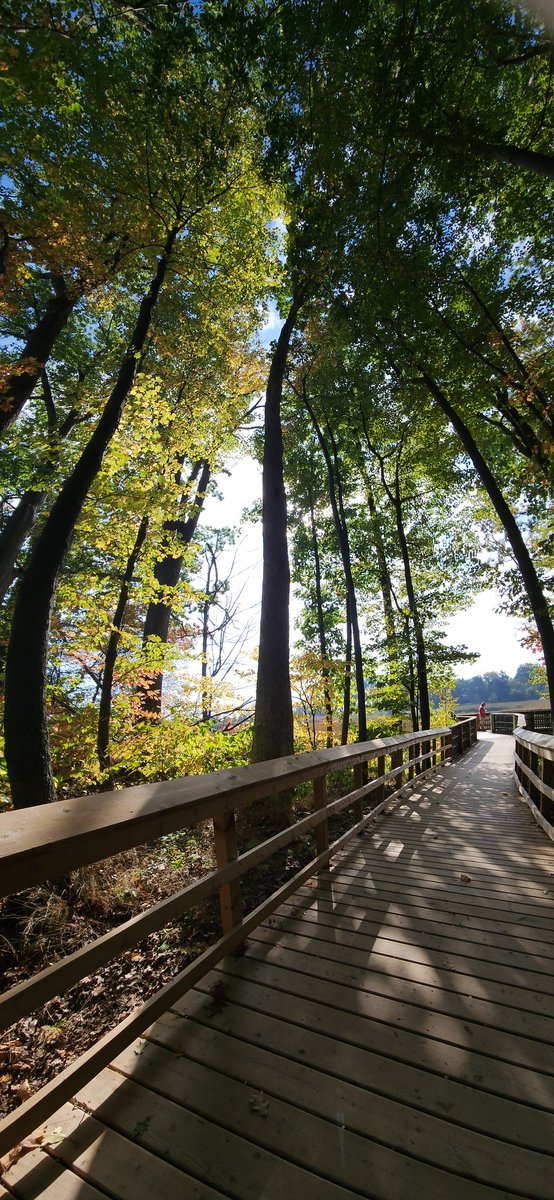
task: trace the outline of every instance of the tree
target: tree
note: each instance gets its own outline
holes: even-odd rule
[[[221,78],[217,105],[213,97],[209,109],[199,107],[200,95],[213,79],[213,68],[207,57],[197,58],[191,46],[185,57],[178,46],[177,53],[166,65],[165,88],[157,98],[158,136],[155,165],[148,140],[145,147],[147,183],[163,244],[148,288],[143,295],[118,375],[99,421],[62,488],[34,545],[17,597],[7,654],[5,721],[7,761],[15,806],[42,803],[54,797],[55,791],[49,759],[45,701],[45,670],[50,612],[57,580],[80,512],[116,430],[149,337],[153,316],[165,286],[170,261],[173,302],[179,285],[185,289],[194,260],[208,274],[218,255],[218,240],[230,210],[249,236],[257,236],[263,224],[265,197],[256,180],[252,162],[252,124],[242,110],[240,138],[235,127],[236,106],[240,99],[226,93],[225,80]],[[176,111],[168,103],[169,97],[179,103]],[[168,30],[164,30],[163,46],[168,46]],[[188,89],[191,108],[184,105]],[[199,141],[199,123],[204,137]],[[205,247],[208,263],[203,260]]]

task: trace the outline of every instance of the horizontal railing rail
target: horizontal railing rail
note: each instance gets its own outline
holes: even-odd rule
[[[239,945],[282,901],[321,868],[406,787],[470,747],[478,737],[475,717],[448,727],[302,754],[240,768],[65,801],[52,805],[6,813],[0,819],[1,892],[4,896],[176,831],[212,820],[217,869],[0,995],[0,1030],[5,1029],[159,930],[208,897],[219,893],[222,937],[99,1042],[0,1123],[0,1155],[33,1130],[225,956]],[[310,780],[313,788],[313,812],[239,856],[237,850],[235,812]],[[245,918],[242,914],[240,877],[295,840],[313,832],[316,852],[312,860]],[[353,768],[353,789],[335,799],[327,798],[327,776]],[[352,807],[354,824],[330,845],[329,819]],[[376,762],[376,778],[364,779],[368,763]],[[364,812],[364,802],[372,796],[373,808]]]
[[[451,733],[452,753],[453,761],[461,756],[477,739],[477,716],[459,720],[450,727]]]
[[[517,786],[523,798],[528,804],[535,818],[548,835],[554,841],[554,737],[524,729],[518,729],[515,733],[515,762],[514,773]]]

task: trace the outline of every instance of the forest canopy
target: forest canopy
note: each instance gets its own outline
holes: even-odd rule
[[[6,801],[20,808],[91,790],[199,771],[372,736],[376,730],[432,727],[435,697],[453,695],[457,667],[472,658],[465,647],[447,644],[445,623],[487,585],[499,589],[504,610],[521,618],[550,702],[554,697],[552,489],[554,435],[552,333],[553,39],[534,12],[508,2],[429,0],[235,2],[4,0],[1,35],[0,320],[0,577]],[[263,573],[258,651],[245,672],[246,630],[231,570],[239,529],[207,525],[204,502],[248,455],[262,464]],[[290,644],[290,587],[301,602],[296,643]],[[268,346],[262,331],[275,313],[277,338]]]

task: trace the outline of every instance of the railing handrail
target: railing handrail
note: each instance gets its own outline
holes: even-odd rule
[[[242,767],[84,796],[48,805],[10,811],[0,816],[0,896],[4,896],[176,831],[202,823],[231,809],[237,810],[308,780],[363,763],[433,737],[451,736],[450,726],[313,751]]]
[[[514,778],[520,794],[529,807],[535,819],[549,837],[554,841],[554,736],[519,728],[515,733],[514,758]]]
[[[521,744],[532,746],[536,749],[541,751],[541,757],[554,761],[554,736],[533,731],[521,728],[515,731],[515,740]]]
[[[460,753],[477,739],[476,718],[467,718],[457,729],[446,727],[313,752],[230,771],[107,794],[108,805],[98,796],[5,814],[0,820],[11,875],[18,890],[54,872],[66,871],[164,833],[212,818],[218,869],[19,984],[0,997],[0,1028],[5,1028],[142,940],[147,934],[161,928],[207,896],[219,891],[223,936],[40,1091],[0,1122],[0,1155],[12,1147],[66,1101],[225,956],[244,942],[245,937],[355,836],[393,799],[446,761],[457,739]],[[309,778],[313,781],[313,812],[237,857],[234,811]],[[246,917],[242,916],[240,879],[244,873],[311,829],[315,833],[316,856]],[[326,796],[326,775],[348,766],[354,768],[354,790],[331,801]],[[329,843],[329,817],[352,807],[354,824],[333,843]],[[53,854],[36,842],[39,831],[60,829],[60,819],[72,827],[68,836],[54,845]],[[108,843],[99,817],[106,818],[107,807],[112,815],[110,828],[118,830],[118,846]],[[363,764],[377,758],[377,778],[364,782]],[[364,813],[364,799],[373,792],[377,804]],[[31,855],[40,851],[40,873],[33,869]],[[147,811],[136,812],[137,795],[147,802]],[[400,785],[387,797],[385,785],[393,780]],[[176,786],[190,797],[173,796]],[[163,823],[168,811],[171,823]],[[159,806],[164,797],[169,807]]]

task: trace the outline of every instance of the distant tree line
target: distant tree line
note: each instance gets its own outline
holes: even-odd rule
[[[540,700],[543,696],[544,687],[533,679],[536,674],[536,665],[527,662],[519,666],[512,678],[504,671],[492,671],[476,675],[469,678],[456,680],[453,699],[459,704],[473,703],[478,706],[481,702],[488,704],[526,700]]]

